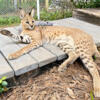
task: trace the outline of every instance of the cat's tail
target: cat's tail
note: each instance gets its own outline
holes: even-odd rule
[[[18,41],[19,42],[30,43],[31,42],[31,38],[27,35],[24,35],[14,34],[9,31],[5,29],[4,30],[0,30],[0,32],[1,34],[9,37]]]
[[[13,34],[9,31],[5,29],[4,30],[0,30],[0,32],[1,34],[9,37],[13,37],[14,34]]]

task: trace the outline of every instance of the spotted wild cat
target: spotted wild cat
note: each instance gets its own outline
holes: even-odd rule
[[[87,68],[91,75],[93,79],[93,82],[94,94],[96,97],[100,97],[100,79],[99,72],[98,72],[96,63],[93,61],[92,56],[95,55],[99,55],[100,58],[100,55],[94,42],[91,36],[86,33],[83,31],[79,29],[67,27],[57,26],[43,26],[45,27],[37,26],[35,25],[35,21],[33,17],[34,17],[34,10],[30,11],[32,12],[28,14],[26,14],[24,10],[21,9],[20,11],[20,15],[22,27],[22,34],[21,32],[20,36],[28,36],[29,41],[28,42],[23,40],[19,39],[20,40],[23,42],[28,43],[30,43],[26,45],[26,46],[19,50],[9,55],[8,59],[15,59],[27,53],[31,50],[40,46],[46,43],[49,43],[57,46],[67,54],[68,54],[69,57],[59,66],[58,71],[61,72],[65,71],[68,65],[72,64],[78,58],[80,58],[85,66]],[[2,30],[1,33],[4,34],[10,34],[10,32],[5,32],[8,30]],[[23,37],[18,37],[21,38]]]

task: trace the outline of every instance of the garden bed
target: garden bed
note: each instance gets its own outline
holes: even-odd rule
[[[73,12],[73,17],[74,17],[78,19],[83,20],[90,23],[95,24],[100,26],[100,22],[97,20],[100,20],[100,8],[97,9],[95,8],[96,9],[92,8],[91,9],[89,8],[87,9],[75,9]]]

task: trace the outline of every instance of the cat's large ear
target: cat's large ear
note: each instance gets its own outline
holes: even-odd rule
[[[19,8],[20,18],[21,19],[23,19],[24,18],[26,14],[24,10],[21,8]]]
[[[34,17],[35,13],[34,7],[29,14],[30,15],[33,17]]]

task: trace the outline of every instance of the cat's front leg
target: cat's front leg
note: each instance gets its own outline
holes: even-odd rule
[[[10,59],[15,59],[21,56],[22,56],[22,55],[27,53],[33,49],[39,47],[41,44],[41,42],[37,41],[39,42],[36,41],[34,41],[32,42],[26,46],[19,50],[14,53],[13,53],[8,56],[8,59],[12,60]]]
[[[31,37],[27,35],[23,34],[22,34],[18,37],[20,37],[20,41],[27,44],[31,43],[32,41]]]
[[[30,36],[26,34],[19,34],[21,35],[17,34],[14,34],[9,31],[9,30],[4,29],[0,31],[1,34],[9,37],[13,39],[18,41],[19,42],[25,43],[28,44],[32,42],[32,40]]]

